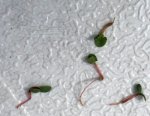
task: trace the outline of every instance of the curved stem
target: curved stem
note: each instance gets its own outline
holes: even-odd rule
[[[109,22],[103,26],[99,33],[99,34],[103,34],[107,28],[111,26],[114,22],[115,18],[114,19],[114,20]]]
[[[22,105],[27,102],[31,99],[31,92],[29,90],[28,97],[28,98],[17,105],[16,108],[18,108]]]
[[[100,80],[103,80],[104,78],[104,77],[101,71],[96,63],[94,63],[94,66],[97,71],[99,75]]]
[[[80,95],[80,99],[79,100],[82,106],[86,103],[83,103],[82,98],[82,96],[86,89],[93,83],[98,79],[95,79],[87,85],[83,90]]]

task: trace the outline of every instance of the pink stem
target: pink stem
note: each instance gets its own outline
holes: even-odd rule
[[[103,80],[104,78],[104,77],[101,71],[96,63],[94,63],[95,68],[97,71],[99,75],[100,80]]]
[[[138,96],[140,94],[134,94],[129,96],[128,96],[120,101],[120,103],[124,103]]]
[[[119,102],[115,103],[108,104],[111,105],[119,105],[121,103]]]
[[[111,105],[116,105],[125,103],[130,100],[138,96],[140,94],[136,93],[138,94],[135,94],[128,96],[127,97],[122,99],[120,102],[108,104]]]
[[[27,102],[31,99],[31,92],[29,90],[28,97],[28,98],[20,103],[21,104],[19,104],[15,107],[18,108],[22,105]]]
[[[83,107],[84,104],[82,100],[82,96],[85,91],[92,83],[96,81],[96,79],[94,80],[86,86],[83,90],[80,95],[80,102]]]

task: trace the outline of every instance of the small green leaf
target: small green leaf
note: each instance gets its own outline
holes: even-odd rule
[[[89,54],[86,59],[88,63],[92,64],[96,62],[97,61],[97,57],[93,54]]]
[[[137,93],[142,93],[142,86],[139,84],[135,84],[134,87],[134,92]]]
[[[139,84],[135,84],[134,87],[134,92],[138,94],[143,97],[146,102],[146,98],[144,94],[143,95],[142,86]]]
[[[41,91],[39,87],[32,87],[28,90],[33,93],[37,93]]]
[[[146,98],[144,94],[142,93],[138,94],[141,95],[144,99],[146,102]]]
[[[98,34],[94,39],[95,44],[97,47],[101,47],[105,45],[107,41],[107,38],[102,34]]]
[[[52,89],[51,86],[39,86],[40,90],[40,92],[48,92]]]

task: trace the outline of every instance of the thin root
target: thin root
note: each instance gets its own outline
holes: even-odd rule
[[[82,97],[82,96],[86,89],[93,83],[98,79],[95,79],[85,87],[81,93],[79,99],[81,105],[84,106],[85,104],[84,102],[83,104]]]
[[[28,98],[17,105],[16,108],[18,108],[27,102],[31,99],[31,92],[29,92]]]

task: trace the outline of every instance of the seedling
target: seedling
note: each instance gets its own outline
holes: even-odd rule
[[[17,105],[16,108],[18,108],[22,105],[29,101],[30,100],[32,96],[31,93],[39,93],[40,92],[45,93],[50,91],[51,90],[51,86],[40,86],[36,87],[31,87],[28,91],[28,98]]]
[[[104,78],[104,76],[103,76],[101,71],[96,63],[97,59],[97,58],[94,54],[89,54],[86,58],[86,60],[89,64],[93,64],[95,68],[99,75],[99,80],[103,80]],[[81,105],[85,105],[84,104],[82,100],[82,96],[86,89],[93,83],[98,79],[94,79],[93,81],[86,86],[83,90],[80,95],[80,99],[79,97]]]
[[[99,33],[94,39],[95,44],[97,47],[101,47],[105,45],[107,41],[107,37],[104,36],[104,33],[107,28],[113,25],[115,18],[114,19],[114,20],[110,22],[109,22],[103,26]]]
[[[134,98],[138,96],[142,96],[146,102],[146,98],[142,91],[142,88],[140,84],[136,84],[134,87],[134,93],[133,94],[128,96],[124,98],[120,101],[116,103],[112,103],[108,105],[117,105],[125,103]]]
[[[97,59],[96,55],[92,54],[89,54],[86,58],[87,63],[92,64],[93,64],[96,70],[99,75],[99,79],[101,80],[105,79],[104,78],[101,71],[96,63]]]

